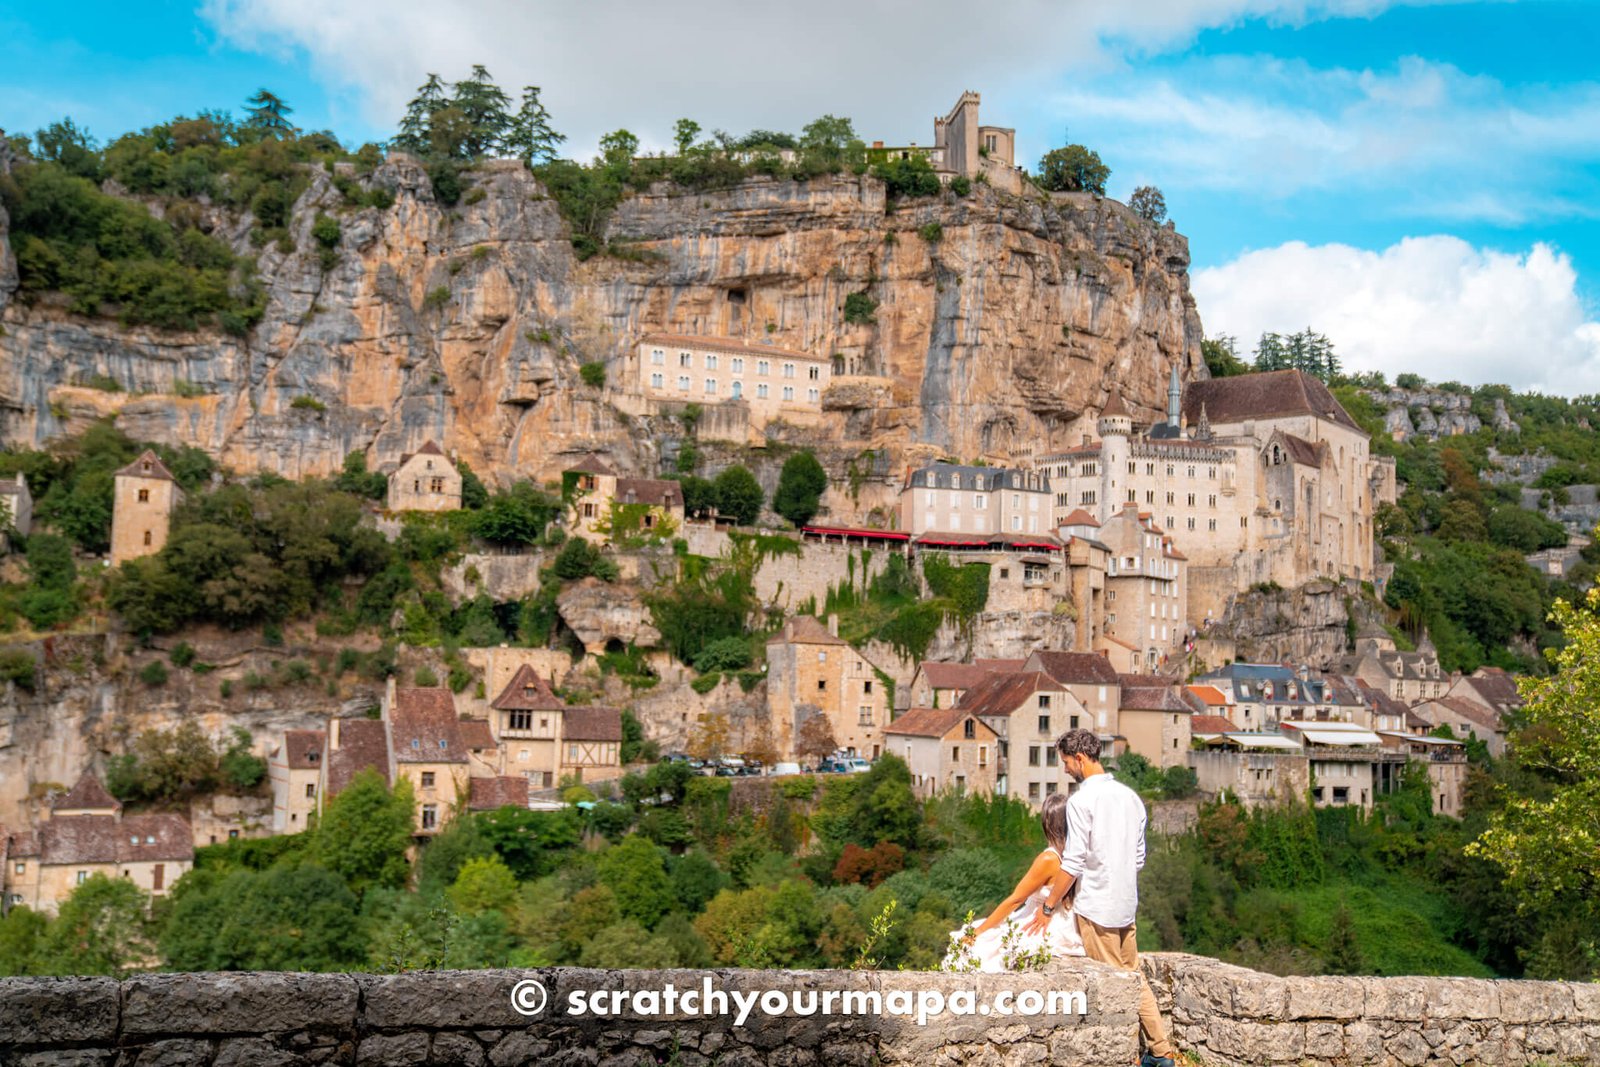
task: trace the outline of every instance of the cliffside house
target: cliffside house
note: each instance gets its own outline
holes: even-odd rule
[[[399,467],[388,476],[387,508],[392,512],[414,511],[437,512],[459,510],[462,505],[462,476],[457,467],[433,440],[428,440],[416,452],[402,455]]]
[[[145,450],[141,455],[114,474],[113,511],[110,563],[116,566],[128,560],[154,554],[160,551],[168,537],[172,515],[184,496],[174,477],[152,450]]]
[[[910,769],[914,789],[918,796],[925,797],[941,792],[971,793],[988,795],[997,791],[998,737],[994,730],[969,711],[959,708],[916,708],[898,717],[884,730],[886,750],[902,757]]]
[[[568,707],[551,686],[531,665],[523,664],[491,703],[490,724],[498,744],[500,774],[524,778],[533,788],[553,788],[565,775],[576,775],[580,781],[592,781],[621,776],[620,747],[622,738],[620,712],[605,708]]]
[[[906,688],[909,708],[950,708],[956,706],[965,691],[989,675],[996,673],[1010,673],[1020,670],[1023,661],[1019,659],[978,659],[971,663],[928,661],[920,662],[914,672],[910,685]]]
[[[1475,739],[1486,743],[1490,755],[1498,758],[1504,755],[1506,748],[1506,727],[1502,712],[1486,707],[1480,702],[1460,697],[1441,696],[1413,704],[1412,711],[1428,723],[1427,733],[1440,726],[1448,726],[1455,737],[1461,739]]]
[[[125,815],[120,804],[91,772],[85,772],[71,790],[52,799],[43,823],[34,831],[6,833],[0,829],[0,852],[4,853],[2,898],[8,908],[19,904],[52,915],[73,890],[96,874],[125,879],[153,896],[164,896],[179,877],[193,866],[194,847],[189,822],[179,815],[162,813]]]
[[[913,533],[913,543],[926,548],[978,549],[1001,548],[1025,541],[1051,547],[1059,554],[1060,544],[1054,536],[1049,479],[1035,472],[1000,468],[958,465],[939,462],[911,471],[900,495],[900,528]]]
[[[609,542],[631,532],[647,534],[653,531],[665,537],[669,530],[681,528],[685,515],[681,484],[676,480],[621,477],[601,456],[591,454],[564,474],[564,489],[570,498],[569,529],[592,542]]]
[[[1190,635],[1187,619],[1186,556],[1176,548],[1172,538],[1155,523],[1151,514],[1130,501],[1099,525],[1098,540],[1107,547],[1102,635],[1116,639],[1140,652],[1143,672],[1154,672],[1184,659]]]
[[[1190,693],[1177,678],[1125,673],[1119,676],[1120,703],[1118,717],[1118,732],[1126,743],[1126,750],[1142,756],[1158,767],[1187,766],[1194,716],[1205,714],[1205,704]]]
[[[1425,766],[1429,776],[1433,813],[1456,818],[1461,818],[1463,793],[1468,769],[1465,742],[1457,739],[1436,738],[1399,731],[1377,731],[1387,749],[1405,754],[1411,762],[1419,762]]]
[[[907,145],[887,145],[881,140],[873,141],[867,152],[868,163],[881,163],[896,159],[919,157],[927,159],[942,182],[947,183],[957,177],[983,181],[1001,191],[1016,195],[1025,188],[1025,172],[1015,164],[1015,129],[981,124],[979,117],[981,94],[965,90],[945,115],[934,119],[933,142],[931,146],[920,146],[913,142]]]
[[[812,425],[820,421],[822,395],[834,374],[831,357],[759,343],[750,343],[734,335],[725,337],[654,333],[643,336],[636,347],[634,377],[639,393],[654,404],[681,407],[693,402],[706,410],[699,428],[700,435],[744,443],[775,419],[799,425]]]
[[[271,747],[268,754],[268,775],[273,797],[272,830],[278,834],[301,832],[308,827],[312,813],[318,811],[327,745],[327,730],[286,730],[277,744]]]
[[[1200,676],[1197,681],[1213,688],[1226,696],[1232,708],[1230,716],[1244,731],[1273,730],[1281,721],[1298,720],[1355,722],[1366,717],[1368,709],[1356,689],[1333,675],[1314,675],[1303,665],[1298,668],[1275,664],[1234,663]]]
[[[1395,699],[1407,704],[1413,704],[1445,695],[1452,685],[1453,677],[1441,670],[1436,651],[1426,648],[1413,652],[1398,651],[1375,638],[1361,638],[1357,644],[1357,651],[1347,673],[1368,686],[1385,690]]]
[[[800,724],[818,713],[826,717],[838,747],[851,754],[874,759],[883,752],[884,730],[890,720],[886,689],[874,665],[837,635],[837,620],[831,616],[827,625],[812,616],[795,616],[767,642],[767,676],[768,710],[773,742],[781,760],[797,759],[796,743]]]
[[[1444,696],[1473,702],[1498,713],[1502,720],[1520,711],[1523,705],[1523,699],[1518,689],[1515,678],[1502,669],[1493,667],[1482,667],[1470,674],[1457,677]]]
[[[0,479],[0,528],[8,527],[25,538],[31,531],[33,500],[24,474],[18,473],[12,479]]]
[[[1317,806],[1358,806],[1369,812],[1376,797],[1399,788],[1403,770],[1410,757],[1409,752],[1386,746],[1375,732],[1347,722],[1285,721],[1280,724],[1280,732],[1298,742],[1310,762],[1312,802]]]
[[[1104,753],[1109,756],[1119,753],[1121,741],[1117,718],[1120,705],[1120,676],[1105,656],[1097,653],[1040,650],[1032,653],[1025,662],[1024,671],[1041,671],[1066,688],[1090,716],[1090,720],[1079,723],[1083,728],[1096,730],[1104,745]],[[1061,726],[1058,732],[1069,727]]]
[[[394,779],[391,769],[388,728],[382,719],[354,718],[344,719],[334,718],[329,720],[326,730],[327,751],[323,761],[323,773],[318,782],[318,808],[347,788],[353,779],[363,770],[373,770],[392,786]]]
[[[955,710],[976,717],[995,733],[998,750],[995,789],[998,794],[1014,796],[1036,807],[1044,797],[1066,787],[1058,763],[1055,740],[1064,731],[1093,723],[1095,717],[1066,686],[1041,670],[1024,670],[990,674],[967,689]]]
[[[387,732],[390,780],[396,784],[403,778],[410,781],[417,803],[415,830],[419,836],[430,836],[438,832],[451,814],[461,808],[470,794],[470,779],[497,777],[491,732],[484,721],[459,719],[452,694],[447,688],[396,688],[391,680],[384,703],[383,719]]]

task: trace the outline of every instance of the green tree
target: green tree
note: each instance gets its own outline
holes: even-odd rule
[[[744,466],[733,466],[722,471],[713,482],[717,510],[720,516],[738,525],[748,526],[754,524],[759,516],[765,499],[764,492],[753,474]]]
[[[729,878],[703,849],[696,847],[675,860],[673,864],[670,879],[673,890],[683,910],[692,913],[697,913],[728,884]]]
[[[455,151],[449,154],[475,160],[491,155],[504,147],[506,137],[513,131],[514,121],[509,111],[511,98],[496,85],[484,65],[474,65],[468,77],[454,84],[451,108],[460,114],[463,125],[461,133],[455,137]]]
[[[1087,192],[1103,195],[1111,171],[1101,160],[1097,153],[1080,144],[1069,144],[1046,153],[1041,159],[1039,166],[1038,184],[1048,191]]]
[[[286,116],[294,111],[285,101],[265,88],[260,88],[246,103],[248,117],[245,124],[247,128],[258,132],[263,136],[278,138],[292,137],[298,132]]]
[[[555,159],[558,146],[567,139],[565,135],[555,131],[550,122],[549,113],[540,98],[541,88],[527,85],[523,90],[521,105],[513,120],[507,140],[507,149],[531,167],[547,163]]]
[[[1250,367],[1239,355],[1237,341],[1232,335],[1223,334],[1215,338],[1209,338],[1202,341],[1201,350],[1209,372],[1213,378],[1231,377],[1250,372]]]
[[[100,169],[97,143],[87,130],[77,126],[69,116],[35,132],[35,153],[38,158],[59,164],[67,173],[93,181],[98,179]]]
[[[856,134],[850,118],[824,115],[803,127],[799,140],[799,148],[805,162],[817,173],[835,172],[847,165],[858,165],[864,155],[864,144]]]
[[[397,149],[425,158],[434,155],[431,136],[432,116],[446,105],[447,99],[446,83],[436,74],[431,73],[408,105],[399,125],[399,129],[392,143]]]
[[[359,896],[376,887],[403,887],[410,872],[406,856],[414,829],[414,796],[408,779],[400,779],[392,790],[378,772],[368,769],[358,773],[344,790],[328,802],[316,827],[311,858],[339,876]]]
[[[464,915],[472,915],[491,910],[509,913],[518,899],[518,885],[514,874],[498,856],[481,856],[467,860],[447,892],[447,896],[455,910]]]
[[[52,973],[63,975],[106,975],[118,977],[147,966],[156,949],[149,934],[147,918],[148,896],[129,880],[109,878],[98,872],[79,884],[61,906],[43,941],[43,954]]]
[[[1154,224],[1159,224],[1167,218],[1167,209],[1164,196],[1159,188],[1146,185],[1135,189],[1129,199],[1128,206],[1140,217]]]
[[[543,492],[531,482],[524,481],[491,495],[485,505],[472,516],[472,530],[475,535],[487,541],[500,544],[535,544],[543,539],[547,528],[561,513],[560,501]]]
[[[1334,913],[1324,957],[1324,973],[1335,975],[1357,975],[1366,973],[1366,967],[1351,914],[1342,902]]]
[[[674,139],[679,155],[687,155],[694,145],[695,140],[702,130],[699,124],[687,118],[681,118],[676,121],[674,128]]]
[[[168,966],[187,971],[230,970],[323,971],[353,968],[365,959],[366,947],[356,897],[338,876],[314,864],[279,864],[262,871],[243,869],[224,871],[198,869],[187,874],[174,889],[172,910],[163,927],[159,948]]]
[[[602,136],[599,141],[600,163],[619,181],[630,173],[634,157],[639,153],[639,139],[626,129],[618,129]]]
[[[23,905],[13,905],[0,919],[0,977],[23,976],[45,974],[48,967],[48,961],[42,952],[49,926],[49,918]]]
[[[785,460],[772,502],[773,510],[797,527],[808,524],[819,510],[821,497],[828,487],[827,472],[808,449],[791,455]]]
[[[671,942],[665,938],[651,935],[647,929],[638,922],[631,919],[624,920],[600,930],[583,946],[577,962],[580,966],[611,969],[658,969],[678,966],[678,951]]]
[[[462,478],[462,508],[470,510],[482,509],[488,502],[489,494],[483,482],[465,461],[458,461],[457,469]]]
[[[611,889],[623,918],[635,920],[647,928],[653,928],[666,913],[673,909],[676,899],[660,848],[645,838],[637,835],[629,835],[620,842],[601,853],[596,864],[596,872],[599,882]]]

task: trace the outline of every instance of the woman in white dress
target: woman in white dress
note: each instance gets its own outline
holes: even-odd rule
[[[1041,823],[1048,846],[1036,858],[1010,895],[983,922],[966,926],[951,934],[953,944],[942,965],[943,970],[997,972],[1034,969],[1059,956],[1083,956],[1085,952],[1071,908],[1059,909],[1042,934],[1026,934],[1023,930],[1049,895],[1051,883],[1060,870],[1061,856],[1066,846],[1066,795],[1058,792],[1045,798],[1041,811]]]

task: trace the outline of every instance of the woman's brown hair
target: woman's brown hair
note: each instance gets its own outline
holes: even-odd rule
[[[1067,839],[1067,823],[1066,814],[1068,798],[1066,793],[1052,793],[1044,799],[1041,809],[1041,825],[1048,844],[1057,850],[1058,854],[1065,854]]]

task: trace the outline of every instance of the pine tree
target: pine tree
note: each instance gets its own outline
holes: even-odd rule
[[[465,121],[465,128],[457,150],[458,154],[470,159],[482,158],[502,149],[513,125],[513,119],[509,112],[510,97],[495,84],[486,68],[475,64],[469,78],[455,83],[451,106],[460,111]]]
[[[548,111],[540,99],[541,88],[534,86],[524,87],[521,106],[513,121],[507,140],[507,148],[531,167],[555,160],[557,146],[567,138],[552,128]]]
[[[245,103],[249,116],[246,122],[247,127],[261,131],[263,135],[278,137],[293,136],[297,131],[286,117],[294,110],[283,100],[265,88],[261,88]]]
[[[1261,336],[1256,349],[1254,367],[1259,372],[1286,369],[1289,364],[1282,337],[1274,332],[1268,332]]]
[[[433,114],[447,105],[447,98],[443,81],[437,74],[430,73],[425,83],[419,88],[415,97],[409,102],[392,145],[395,149],[423,157],[433,154],[431,132]]]
[[[1364,973],[1366,969],[1351,915],[1342,903],[1334,913],[1324,963],[1325,972],[1334,975],[1354,975]]]

